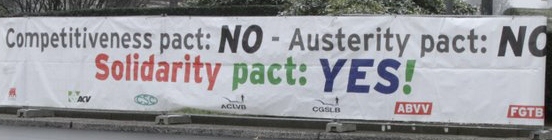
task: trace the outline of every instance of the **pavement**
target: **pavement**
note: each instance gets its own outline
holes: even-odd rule
[[[14,126],[10,126],[0,125],[0,139],[3,140],[242,140],[245,138],[221,137],[205,136],[183,135],[158,134],[150,133],[119,132],[113,131],[80,130],[74,129],[53,128],[35,127]]]
[[[0,125],[13,126],[48,127],[53,128],[129,132],[188,135],[226,137],[235,137],[247,139],[364,139],[387,139],[410,140],[414,139],[463,140],[504,139],[529,139],[532,132],[545,129],[542,127],[490,125],[435,124],[422,123],[392,122],[376,122],[347,120],[342,123],[347,123],[356,124],[358,131],[340,133],[326,132],[325,127],[327,123],[332,121],[327,119],[297,118],[266,117],[256,116],[236,116],[193,114],[188,114],[193,123],[187,124],[159,125],[155,121],[155,116],[167,113],[165,112],[143,112],[121,111],[97,110],[40,108],[54,112],[54,117],[22,118],[16,115],[17,110],[23,107],[0,107]]]

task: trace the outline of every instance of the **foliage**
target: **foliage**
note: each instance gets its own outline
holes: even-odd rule
[[[9,15],[9,11],[7,7],[3,5],[0,5],[0,17],[3,17]]]
[[[333,15],[356,14],[453,14],[457,15],[474,14],[478,11],[476,8],[460,0],[170,0],[171,4],[180,3],[180,6],[189,7],[238,6],[270,5],[282,6],[286,8],[280,11],[280,15]],[[144,7],[150,2],[161,2],[161,0],[0,0],[0,15],[15,14],[21,13],[25,14],[40,13],[56,11],[70,11],[92,9],[119,8],[129,8]]]
[[[282,5],[282,4],[286,3],[287,0],[185,0],[183,6],[221,6],[240,5]]]
[[[457,15],[474,14],[478,11],[477,8],[466,3],[461,0],[452,0],[452,5],[449,13],[447,9],[446,2],[449,0],[288,0],[287,9],[281,12],[281,15],[334,15],[355,14],[453,14]]]
[[[452,14],[459,15],[472,15],[477,13],[478,11],[478,9],[474,7],[469,4],[462,1],[456,0],[455,0],[453,5]]]
[[[435,14],[442,13],[446,12],[446,5],[444,0],[413,0],[414,3],[421,8],[425,10],[426,10],[426,14]],[[454,0],[457,1],[459,0]]]
[[[186,7],[164,8],[115,8],[93,9],[72,10],[68,11],[53,11],[38,13],[34,13],[16,14],[11,16],[117,16],[140,15],[184,15],[191,16],[189,15],[204,16],[274,16],[278,14],[278,10],[279,11],[283,10],[281,6],[265,5],[257,5],[243,6],[238,5],[234,6],[226,6],[204,7]]]
[[[470,5],[460,0],[450,0],[452,4],[451,9],[447,10],[446,2],[449,0],[188,0],[182,5],[187,6],[214,6],[237,5],[283,5],[287,8],[279,13],[282,15],[333,15],[356,14],[453,14],[457,15],[474,14],[477,12],[477,8]]]
[[[286,7],[291,7],[281,13],[285,14],[283,15],[323,15],[327,14],[327,11],[325,11],[326,6],[327,8],[328,2],[330,0],[288,0],[289,3],[286,3]]]
[[[90,9],[115,8],[128,7],[143,7],[150,0],[0,0],[0,6],[4,7],[8,12],[8,14],[34,13],[46,12],[53,11],[62,11],[73,10]]]
[[[391,1],[384,0],[384,2],[382,3],[386,9],[384,12],[384,14],[427,14],[432,13],[427,9],[425,9],[419,6],[418,5],[418,4],[411,0],[389,0]],[[439,1],[440,0],[436,0],[432,2]]]

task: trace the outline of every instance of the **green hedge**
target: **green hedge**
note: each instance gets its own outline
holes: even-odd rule
[[[165,8],[127,8],[105,9],[88,9],[84,10],[64,11],[56,11],[40,13],[31,13],[12,15],[12,17],[31,16],[122,16],[145,15],[177,15],[200,16],[273,16],[278,15],[279,11],[283,10],[284,6],[274,5],[249,5],[245,6],[227,6],[205,7],[187,7]]]

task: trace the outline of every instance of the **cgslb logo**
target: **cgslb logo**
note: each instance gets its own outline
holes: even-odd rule
[[[316,106],[312,107],[312,111],[318,113],[322,113],[326,112],[333,113],[339,113],[341,112],[341,108],[339,107],[339,103],[340,99],[337,97],[329,99],[323,100],[325,99],[318,99],[314,101],[316,101],[322,104],[320,106]]]

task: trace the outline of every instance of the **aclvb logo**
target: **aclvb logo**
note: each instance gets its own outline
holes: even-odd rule
[[[91,100],[91,96],[85,96],[81,95],[81,91],[69,91],[67,92],[68,98],[68,102],[73,103],[87,103]]]
[[[246,110],[247,108],[245,104],[245,97],[246,96],[242,95],[238,97],[237,97],[234,99],[226,98],[228,97],[222,97],[228,101],[228,103],[224,104],[221,105],[221,109],[236,110]]]
[[[339,106],[339,100],[341,100],[337,97],[334,98],[330,100],[325,100],[319,99],[315,100],[321,104],[320,106],[316,106],[312,107],[312,111],[318,113],[326,112],[333,113],[340,113],[341,111],[340,107]]]

